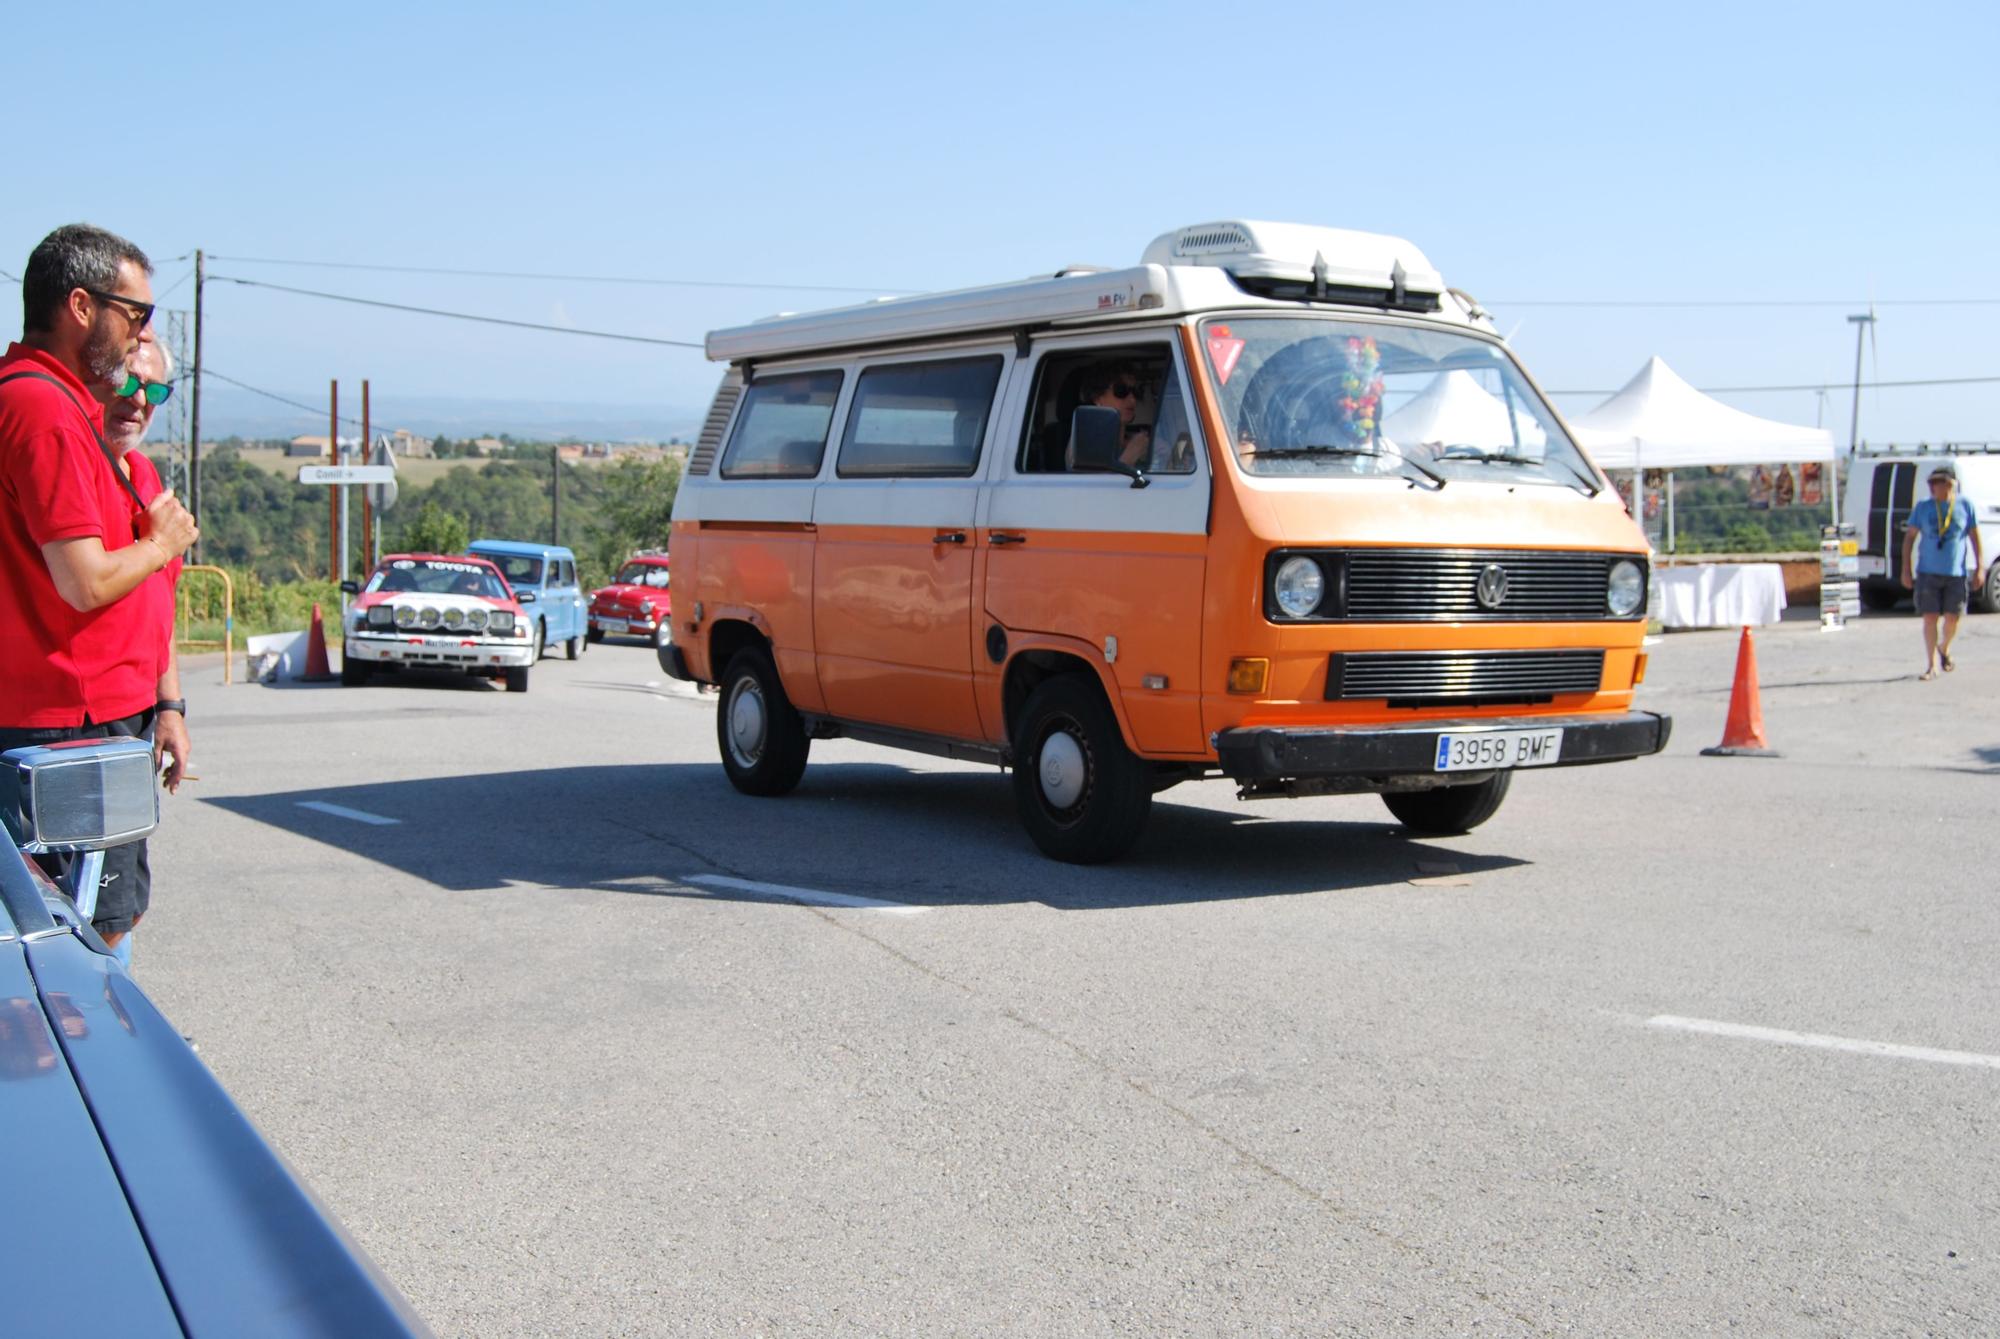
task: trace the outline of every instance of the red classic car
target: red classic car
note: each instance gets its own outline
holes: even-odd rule
[[[595,643],[607,636],[639,636],[656,645],[666,638],[671,607],[668,556],[663,553],[641,553],[626,560],[611,584],[591,592],[588,639]]]

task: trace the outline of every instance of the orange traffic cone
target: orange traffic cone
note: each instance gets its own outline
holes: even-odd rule
[[[300,676],[301,682],[328,682],[336,677],[330,669],[328,652],[322,614],[320,605],[316,601],[313,607],[304,672]]]
[[[1717,746],[1702,750],[1703,756],[1755,756],[1776,757],[1781,755],[1769,746],[1763,727],[1754,645],[1751,629],[1745,625],[1740,642],[1731,701],[1722,742]]]

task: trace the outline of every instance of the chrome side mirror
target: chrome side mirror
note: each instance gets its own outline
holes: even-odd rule
[[[158,801],[151,744],[139,738],[73,740],[14,749],[0,755],[0,818],[19,849],[26,854],[99,851],[147,837],[158,824]]]

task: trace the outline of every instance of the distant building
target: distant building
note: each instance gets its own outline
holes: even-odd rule
[[[482,456],[496,456],[503,450],[504,445],[499,439],[488,437],[483,437],[473,440],[471,444],[475,452]]]
[[[404,429],[398,429],[382,436],[398,459],[427,459],[434,456],[434,439],[416,435]]]

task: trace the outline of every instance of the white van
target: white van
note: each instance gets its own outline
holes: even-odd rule
[[[1960,495],[1970,502],[1981,527],[1988,567],[1972,590],[1972,607],[1981,612],[2000,612],[2000,550],[2000,443],[1946,444],[1934,449],[1922,445],[1908,449],[1890,447],[1877,454],[1865,447],[1850,463],[1842,520],[1855,526],[1860,548],[1861,599],[1868,610],[1887,611],[1911,594],[1902,584],[1903,534],[1908,515],[1918,501],[1927,496],[1927,477],[1938,465],[1950,465],[1958,475]]]

